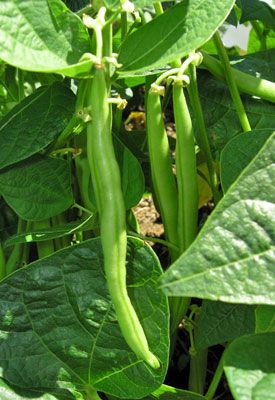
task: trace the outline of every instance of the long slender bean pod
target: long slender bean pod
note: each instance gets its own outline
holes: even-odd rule
[[[91,107],[92,121],[87,124],[87,153],[99,211],[101,239],[104,257],[104,267],[110,295],[113,302],[121,330],[127,343],[137,356],[147,362],[152,368],[158,368],[160,364],[157,358],[150,352],[146,336],[128,295],[126,284],[126,249],[127,243],[125,213],[125,209],[121,187],[120,174],[113,147],[111,131],[111,110],[108,101],[108,87],[103,66],[98,65],[94,75],[88,103]]]
[[[177,246],[178,238],[177,226],[178,212],[178,195],[175,178],[173,173],[171,159],[170,149],[168,139],[165,128],[162,113],[160,95],[155,87],[153,85],[149,91],[147,101],[147,134],[151,171],[153,186],[159,207],[165,230],[165,233],[168,241]],[[173,251],[172,258],[176,258],[178,252]]]
[[[198,205],[198,192],[194,136],[192,127],[192,123],[186,102],[183,90],[183,85],[182,81],[175,81],[173,87],[173,101],[177,140],[176,149],[176,171],[178,187],[178,245],[180,249],[180,253],[183,253],[196,237],[197,231]],[[173,317],[171,321],[171,332],[175,331],[179,322],[186,313],[190,303],[190,298],[174,298],[171,304],[171,314]]]
[[[195,238],[197,233],[198,207],[198,191],[196,165],[195,146],[194,136],[191,118],[189,112],[183,90],[183,84],[181,80],[176,80],[173,85],[173,101],[176,131],[177,144],[176,145],[176,172],[178,184],[179,199],[178,220],[178,229],[179,245],[181,252],[185,251]]]

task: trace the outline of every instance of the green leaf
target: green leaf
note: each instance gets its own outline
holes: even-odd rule
[[[33,156],[31,158],[6,168],[0,172],[0,192],[11,208],[22,218],[28,220],[37,220],[46,219],[62,212],[71,206],[73,201],[69,163],[62,159],[56,159],[47,157]]]
[[[73,11],[76,12],[84,8],[89,5],[90,5],[90,1],[88,0],[63,0],[63,1],[66,5],[69,8]]]
[[[240,336],[251,333],[254,333],[255,329],[255,307],[241,304],[234,304],[204,300],[202,306],[200,315],[195,333],[195,346],[197,351],[217,344],[221,344],[230,340],[230,341]]]
[[[275,346],[275,333],[263,333],[265,334],[249,335],[236,339],[227,349],[224,356],[224,370],[231,390],[235,400],[275,400],[275,354],[274,350]]]
[[[46,72],[58,72],[72,77],[90,72],[91,66],[91,60],[79,61],[83,54],[89,52],[89,37],[86,29],[79,18],[67,8],[61,0],[39,0],[34,7],[33,0],[7,0],[0,3],[0,58],[9,64],[19,68],[31,71]]]
[[[126,208],[129,209],[133,207],[138,204],[143,195],[144,191],[144,185],[145,185],[143,172],[140,164],[137,159],[132,153],[122,142],[119,138],[115,136],[114,141],[115,147],[115,151],[121,173],[122,185],[122,189]]]
[[[274,161],[275,151],[275,133],[273,133],[259,153],[230,188],[224,197],[219,203],[207,221],[194,242],[187,250],[166,272],[161,282],[163,291],[170,296],[196,297],[233,303],[255,304],[275,304],[275,292],[274,288],[275,276],[274,262],[275,258],[274,246],[275,238],[275,165]]]
[[[253,28],[252,31],[251,29],[249,36],[248,46],[247,51],[249,53],[254,53],[264,49],[270,49],[274,48],[275,44],[275,30],[273,29],[266,29],[266,28],[263,23],[259,22],[258,23],[258,24],[261,30],[264,34],[262,39],[261,40]]]
[[[198,394],[190,391],[177,389],[177,388],[162,384],[159,388],[150,395],[143,398],[142,400],[152,400],[156,399],[163,400],[201,400],[205,399],[205,397]],[[108,396],[108,400],[118,400],[118,399],[112,396]]]
[[[267,332],[275,332],[275,308],[274,306],[266,305],[261,305],[256,308],[255,314],[256,318],[256,333]]]
[[[226,192],[230,186],[238,177],[243,170],[251,161],[257,154],[268,138],[273,132],[273,129],[267,130],[256,130],[240,134],[227,143],[221,154],[221,159],[220,163],[221,171],[221,180],[223,191]]]
[[[269,80],[275,82],[275,49],[273,48],[262,51],[258,51],[254,53],[243,56],[237,57],[233,57],[231,61],[231,65],[235,68],[241,71],[263,79]]]
[[[240,23],[243,23],[249,21],[259,20],[265,23],[270,26],[275,27],[275,12],[266,2],[259,0],[237,0],[238,6],[242,9],[242,13]]]
[[[58,82],[50,86],[45,86],[38,89],[31,95],[26,98],[11,110],[2,120],[0,124],[0,168],[6,167],[19,161],[23,160],[40,151],[51,143],[63,130],[68,125],[75,108],[75,97],[71,90]]]
[[[146,70],[153,67],[162,66],[186,55],[204,44],[227,17],[235,1],[233,0],[189,0],[188,2],[184,1],[170,8],[162,14],[143,26],[126,38],[121,47],[118,61],[123,65],[121,69],[122,72]]]
[[[198,394],[190,391],[177,389],[173,387],[166,385],[161,385],[161,387],[155,391],[152,395],[146,398],[147,399],[172,400],[201,400],[205,399],[205,397]]]
[[[218,81],[207,73],[200,73],[198,84],[199,88],[201,101],[207,129],[211,145],[216,154],[216,158],[219,158],[219,154],[225,146],[233,137],[242,132],[242,128],[239,121],[228,87],[223,83]],[[267,128],[274,129],[275,123],[274,105],[266,101],[253,98],[247,95],[242,95],[242,100],[252,129],[263,129]]]
[[[74,400],[75,398],[68,391],[58,390],[56,395],[49,394],[43,394],[43,391],[36,390],[32,389],[23,390],[13,385],[13,386],[10,385],[2,379],[0,379],[0,396],[1,400],[32,400],[30,399],[37,400]]]
[[[47,240],[55,239],[66,235],[70,235],[76,232],[81,231],[86,231],[91,230],[98,226],[97,221],[97,215],[92,215],[83,221],[76,221],[68,223],[64,225],[47,228],[26,232],[16,234],[10,237],[5,241],[4,246],[6,247],[21,243],[39,242]]]
[[[149,367],[131,351],[121,334],[107,288],[103,266],[103,256],[99,237],[65,249],[19,270],[1,282],[0,287],[1,316],[0,369],[2,377],[7,381],[20,387],[38,389],[47,393],[58,388],[74,392],[85,392],[86,388],[94,388],[112,395],[129,399],[144,397],[159,387],[164,379],[168,362],[169,340],[168,328],[169,324],[169,315],[167,298],[157,289],[157,282],[163,271],[153,251],[140,240],[130,238],[127,254],[128,261],[127,266],[128,291],[146,333],[150,348],[161,362],[161,368],[154,370]]]

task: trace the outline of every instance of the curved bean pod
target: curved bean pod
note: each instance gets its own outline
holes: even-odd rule
[[[157,368],[161,365],[155,355],[150,351],[144,331],[128,296],[126,284],[126,251],[127,243],[124,201],[121,188],[120,174],[113,147],[111,129],[111,109],[107,101],[108,97],[108,88],[104,70],[102,66],[98,66],[94,76],[88,102],[91,107],[92,121],[87,124],[87,152],[100,218],[101,241],[104,255],[104,266],[108,287],[122,333],[127,343],[137,356],[145,361],[153,368]]]

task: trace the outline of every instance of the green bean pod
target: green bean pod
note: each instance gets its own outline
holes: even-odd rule
[[[170,148],[163,120],[160,94],[152,87],[149,91],[147,101],[147,112],[146,117],[148,146],[149,152],[151,171],[153,186],[157,201],[159,206],[167,240],[176,246],[178,241],[177,232],[178,204],[178,194],[175,179],[172,168]],[[174,250],[172,253],[172,258],[177,258],[177,256]]]
[[[121,186],[120,172],[116,159],[113,146],[111,130],[111,108],[107,101],[108,97],[108,87],[103,67],[99,65],[95,72],[89,97],[88,103],[91,107],[91,113],[92,121],[87,124],[87,152],[100,219],[100,229],[104,260],[104,268],[111,298],[114,305],[118,321],[123,335],[127,343],[137,356],[154,368],[160,367],[158,359],[150,352],[146,336],[128,295],[126,284],[126,253],[127,247],[126,224],[126,215]]]
[[[178,186],[179,198],[178,221],[178,229],[179,245],[181,252],[185,251],[195,238],[197,233],[198,205],[198,190],[196,164],[195,145],[194,136],[191,119],[183,90],[183,85],[181,81],[175,81],[173,85],[173,103],[176,131],[176,171]]]

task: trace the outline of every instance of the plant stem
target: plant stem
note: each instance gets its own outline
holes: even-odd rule
[[[101,398],[98,394],[96,390],[91,388],[87,388],[86,393],[87,393],[86,400],[101,400]]]
[[[223,374],[223,364],[224,352],[222,356],[220,359],[217,367],[213,378],[206,394],[205,395],[206,400],[212,400],[214,396],[220,381]]]
[[[189,378],[188,388],[192,391],[201,394],[203,394],[204,390],[205,380],[206,375],[207,359],[208,349],[204,349],[199,351],[194,355],[191,355],[190,367]]]
[[[250,95],[259,97],[263,99],[275,103],[275,83],[261,78],[255,77],[251,75],[238,70],[234,68],[231,68],[232,73],[235,81],[239,90]],[[214,57],[202,51],[203,57],[203,66],[209,70],[213,75],[220,79],[224,81],[226,80],[225,74],[221,62]]]
[[[214,42],[221,61],[224,69],[224,73],[226,77],[227,82],[232,98],[234,104],[243,130],[245,132],[251,130],[251,127],[239,93],[238,88],[236,84],[234,76],[232,72],[230,62],[225,48],[218,32],[216,32],[213,37]]]
[[[15,244],[11,253],[6,263],[6,274],[8,275],[15,271],[21,264],[22,266],[22,259],[23,251],[24,247],[22,243],[18,244]],[[18,234],[23,232],[26,230],[26,226],[27,222],[22,219],[23,218],[18,217],[18,223],[17,232]]]
[[[53,241],[51,240],[45,240],[47,241],[36,242],[36,243],[38,254],[39,259],[46,257],[50,255],[55,252]],[[51,228],[50,227],[50,219],[45,220],[37,221],[34,224],[34,228],[37,229]]]
[[[172,243],[165,240],[153,237],[150,237],[142,235],[132,231],[128,231],[128,234],[135,237],[142,239],[142,240],[152,242],[159,243],[167,247],[176,250],[174,251],[178,251],[179,250],[177,246],[173,244]]]
[[[198,126],[198,139],[201,149],[205,156],[210,179],[210,184],[214,199],[215,204],[217,204],[221,197],[218,188],[218,179],[214,164],[214,162],[211,151],[206,129],[202,108],[199,95],[197,80],[196,67],[190,63],[189,69],[191,81],[188,87],[188,91],[190,96],[191,103],[194,111],[195,116]]]
[[[157,2],[153,3],[154,8],[157,16],[161,15],[162,13],[163,15],[163,10],[162,3],[160,2]]]
[[[0,280],[4,278],[6,275],[6,267],[5,256],[1,241],[0,242]]]
[[[124,40],[127,35],[128,27],[127,14],[128,13],[124,11],[122,12],[121,13],[121,43]]]

